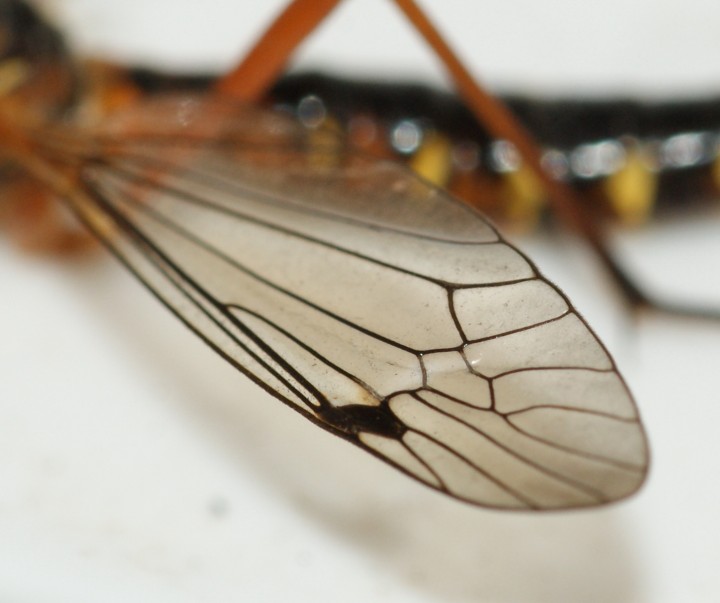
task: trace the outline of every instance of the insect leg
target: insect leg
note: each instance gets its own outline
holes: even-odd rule
[[[56,202],[55,195],[46,187],[29,178],[18,177],[3,185],[0,209],[0,224],[3,230],[18,248],[33,254],[70,254],[81,253],[96,246],[96,240],[77,224],[66,211],[64,207]]]
[[[341,0],[292,0],[259,39],[251,50],[235,69],[220,79],[216,85],[216,91],[245,102],[259,102],[278,78],[296,48],[336,6]]]

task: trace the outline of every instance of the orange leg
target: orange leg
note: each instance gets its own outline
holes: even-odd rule
[[[29,253],[38,254],[67,255],[83,253],[98,246],[95,238],[79,225],[48,189],[29,178],[18,178],[4,185],[2,189],[2,203],[0,203],[0,225],[5,233],[16,246]]]
[[[242,62],[216,84],[216,91],[245,102],[255,103],[260,101],[280,75],[295,50],[339,3],[341,0],[293,0],[262,35]]]

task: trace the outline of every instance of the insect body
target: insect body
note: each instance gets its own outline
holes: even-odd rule
[[[675,210],[710,205],[718,191],[716,133],[720,117],[720,104],[716,98],[648,102],[619,98],[601,100],[562,98],[531,98],[514,95],[503,99],[542,145],[544,162],[558,178],[568,180],[583,191],[582,202],[594,204],[598,219],[609,218],[622,224],[638,225],[653,217]],[[529,182],[516,151],[504,140],[493,140],[457,96],[419,83],[348,79],[312,72],[287,75],[274,86],[270,96],[277,102],[289,106],[308,122],[326,118],[339,121],[351,143],[406,161],[424,176],[450,190],[465,201],[475,205],[503,225],[512,222],[533,226],[545,207],[543,190]],[[150,72],[137,72],[138,79],[148,84],[154,81]]]
[[[173,96],[140,102],[97,121],[78,117],[56,120],[18,105],[12,91],[3,101],[0,127],[5,135],[3,153],[9,165],[64,200],[77,216],[174,314],[226,360],[280,400],[321,427],[344,438],[439,491],[481,506],[515,509],[552,509],[595,505],[623,498],[641,486],[647,468],[647,446],[636,408],[610,356],[568,300],[476,212],[397,166],[340,148],[332,138],[301,126],[284,115],[244,107],[217,96]]]

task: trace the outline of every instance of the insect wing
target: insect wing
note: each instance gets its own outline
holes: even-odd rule
[[[268,391],[317,424],[349,440],[428,485],[457,498],[488,507],[519,509],[550,509],[596,505],[628,496],[642,484],[648,463],[646,441],[634,402],[606,350],[561,292],[545,280],[530,261],[500,237],[476,212],[392,164],[341,150],[335,141],[307,131],[283,115],[185,99],[169,99],[148,104],[97,131],[79,166],[83,192],[69,199],[81,218],[166,305],[215,350]]]

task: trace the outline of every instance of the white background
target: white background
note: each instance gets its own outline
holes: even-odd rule
[[[447,499],[420,486],[345,443],[318,430],[249,383],[202,346],[110,259],[100,254],[77,261],[26,257],[2,241],[0,256],[0,602],[115,602],[336,601],[541,603],[717,601],[720,596],[720,442],[720,325],[656,318],[633,322],[623,311],[584,248],[568,240],[541,236],[518,241],[574,300],[614,354],[638,400],[651,440],[654,464],[648,485],[631,501],[602,510],[536,516],[482,511]],[[614,89],[667,94],[720,92],[720,13],[714,3],[602,2],[455,2],[424,2],[448,10],[438,17],[476,71],[489,81],[524,90],[607,92]],[[67,22],[79,49],[166,64],[227,67],[278,3],[175,0],[48,0],[45,4]],[[622,255],[641,277],[667,294],[720,302],[720,219],[705,216],[652,227],[617,237]],[[433,62],[382,1],[350,0],[350,7],[301,55],[306,64],[332,64],[347,75],[385,70],[435,79]]]

